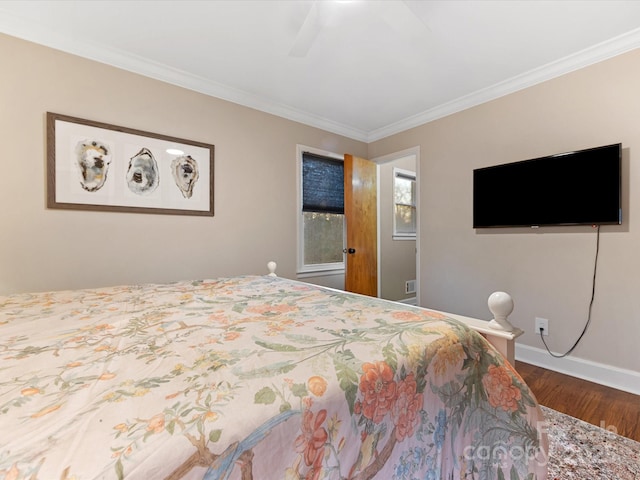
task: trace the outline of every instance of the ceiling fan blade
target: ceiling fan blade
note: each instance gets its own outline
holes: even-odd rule
[[[298,32],[295,42],[289,53],[290,56],[297,57],[302,57],[306,56],[321,29],[321,25],[319,19],[318,7],[316,2],[314,2],[309,11],[302,26]]]

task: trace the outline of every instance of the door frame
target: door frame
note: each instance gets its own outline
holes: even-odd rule
[[[420,265],[420,212],[421,208],[420,197],[420,147],[416,146],[411,148],[369,159],[377,165],[377,190],[378,194],[377,203],[377,232],[378,250],[377,254],[378,260],[378,297],[381,293],[381,230],[380,221],[381,215],[380,192],[380,165],[387,163],[409,156],[415,156],[416,160],[416,212],[417,214],[416,223],[416,302],[419,306],[421,293],[420,286],[421,282]]]

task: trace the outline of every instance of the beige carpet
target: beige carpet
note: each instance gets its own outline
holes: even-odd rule
[[[546,425],[549,438],[549,480],[640,480],[640,443],[618,435],[606,429],[595,426],[543,406],[542,408],[547,420]]]

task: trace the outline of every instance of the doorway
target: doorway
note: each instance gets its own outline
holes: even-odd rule
[[[419,199],[419,146],[373,159],[378,166],[378,226],[377,230],[378,240],[378,297],[390,300],[419,305],[419,241],[419,217],[418,213]],[[415,227],[415,235],[408,234],[409,228],[394,221],[401,217],[404,211],[407,215],[410,209],[406,205],[406,201],[402,199],[402,205],[396,206],[396,199],[394,195],[394,186],[396,177],[409,178],[411,173],[415,174],[413,219]],[[407,185],[407,182],[399,182],[399,186]]]
[[[376,224],[376,261],[377,291],[379,297],[395,301],[420,304],[419,272],[419,234],[420,228],[418,211],[419,199],[419,185],[420,147],[414,147],[408,149],[372,159],[371,163],[375,164],[376,174],[376,184],[375,188],[377,196],[376,216],[373,220]],[[414,162],[404,166],[403,170],[414,170],[416,174],[415,192],[416,216],[416,235],[414,240],[393,240],[387,231],[385,225],[393,222],[393,206],[390,200],[383,200],[380,194],[384,182],[387,190],[392,191],[392,178],[381,181],[381,176],[388,167],[391,172],[396,164],[401,164],[400,160],[408,157]],[[345,290],[345,267],[339,268],[303,268],[302,240],[304,236],[302,215],[298,215],[298,259],[297,278],[306,282],[341,290]],[[389,254],[385,246],[387,242],[410,249],[412,254],[412,259],[408,261],[409,267],[399,274],[391,271],[385,266],[389,258]],[[313,148],[297,145],[298,160],[298,198],[301,203],[302,194],[302,161],[303,153],[308,151],[315,154],[337,159],[345,158],[341,155]],[[395,284],[396,293],[400,288],[402,295],[388,294],[386,286],[390,283]],[[300,202],[298,211],[302,212],[302,206]],[[408,290],[416,293],[404,293]]]

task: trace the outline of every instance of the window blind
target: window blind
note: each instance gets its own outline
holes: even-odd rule
[[[335,213],[344,214],[344,168],[343,161],[331,158],[304,152],[302,160],[302,188],[303,203],[302,208],[304,212]]]

